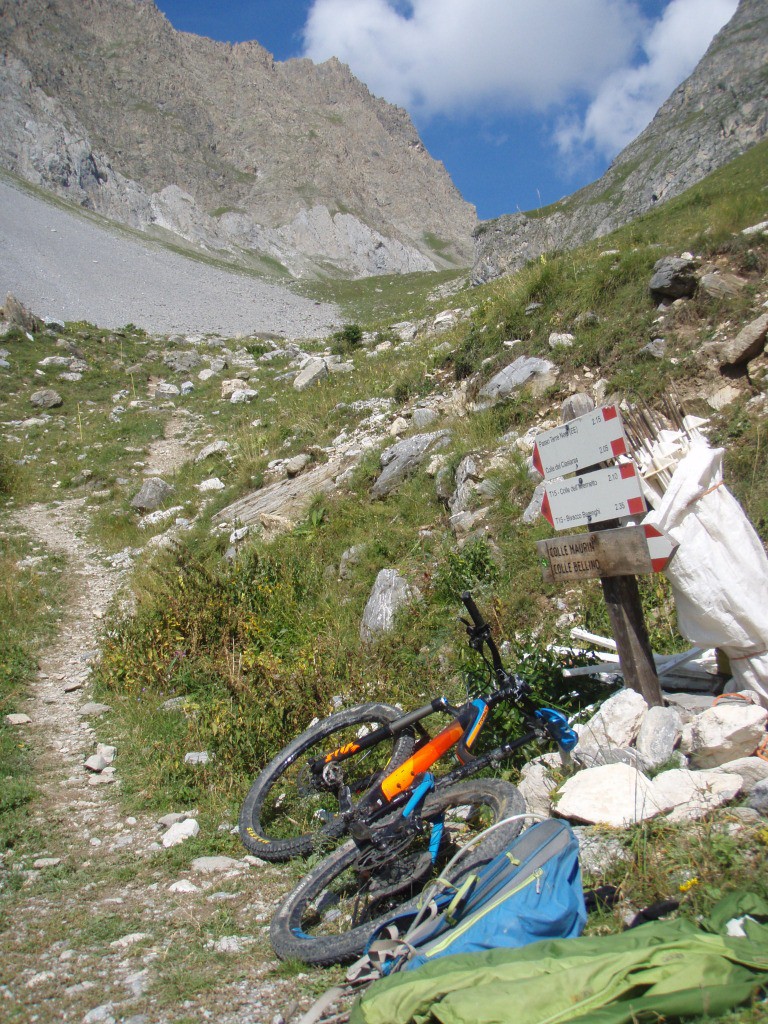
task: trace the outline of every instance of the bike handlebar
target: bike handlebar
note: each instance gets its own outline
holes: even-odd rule
[[[469,591],[464,591],[461,595],[461,599],[474,624],[475,628],[479,631],[489,628],[487,623],[477,607]]]

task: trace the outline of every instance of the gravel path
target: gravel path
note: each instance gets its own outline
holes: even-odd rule
[[[128,573],[115,567],[82,536],[88,511],[85,498],[50,505],[31,505],[16,513],[16,520],[34,539],[65,555],[70,590],[60,629],[40,659],[40,669],[23,708],[31,720],[20,732],[34,753],[39,798],[30,806],[29,829],[37,835],[35,852],[13,857],[12,875],[20,882],[15,892],[5,892],[13,927],[0,930],[0,1019],[11,1024],[70,1022],[74,1024],[184,1024],[216,1020],[217,1024],[280,1024],[307,1008],[312,999],[291,976],[282,977],[266,934],[277,901],[290,886],[283,868],[243,857],[169,860],[162,855],[154,814],[125,815],[116,792],[124,781],[118,748],[114,767],[95,774],[83,767],[98,738],[90,717],[99,711],[89,701],[89,654],[98,648],[105,612]]]
[[[130,322],[154,333],[217,333],[225,336],[263,332],[294,337],[323,337],[340,325],[339,310],[333,304],[318,304],[282,288],[245,275],[214,268],[156,246],[130,239],[0,181],[0,301],[10,291],[36,314],[64,320],[87,320],[105,328],[118,328]]]

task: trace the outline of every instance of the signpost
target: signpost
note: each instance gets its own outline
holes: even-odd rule
[[[618,519],[643,513],[646,508],[635,463],[607,464],[608,460],[627,454],[627,443],[617,406],[595,409],[537,437],[532,462],[547,480],[541,512],[557,531],[587,524],[589,533],[538,541],[545,582],[600,578],[626,685],[640,692],[650,705],[661,705],[663,701],[634,573],[662,570],[677,549],[668,538],[653,526],[618,527]],[[578,473],[576,477],[561,479],[564,473]]]
[[[549,481],[546,485],[546,491],[542,505],[542,513],[555,529],[560,530],[644,513],[646,509],[637,472],[633,462],[580,475],[572,479]]]
[[[662,571],[666,567],[677,547],[663,533],[652,526],[642,525],[542,540],[536,543],[542,564],[544,581],[550,583]]]
[[[538,434],[533,453],[533,466],[546,478],[555,477],[594,466],[603,461],[627,453],[627,443],[618,409],[615,405],[600,408],[560,426]]]

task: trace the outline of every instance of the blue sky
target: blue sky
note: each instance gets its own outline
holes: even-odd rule
[[[176,29],[230,42],[255,39],[281,60],[306,55],[318,62],[337,55],[376,94],[407,109],[430,153],[444,163],[457,187],[483,219],[549,204],[600,176],[617,152],[641,131],[667,96],[693,69],[714,35],[733,15],[738,0],[217,0],[154,0]]]

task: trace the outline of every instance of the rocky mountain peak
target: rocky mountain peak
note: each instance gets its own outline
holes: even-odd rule
[[[539,212],[512,214],[481,223],[475,231],[477,243],[472,278],[478,284],[515,270],[547,251],[572,248],[607,234],[662,202],[673,198],[768,135],[768,6],[764,0],[741,0],[732,20],[717,34],[692,74],[672,93],[643,132],[618,155],[601,179]]]
[[[0,129],[5,140],[0,166],[77,203],[136,228],[182,239],[205,250],[296,276],[330,273],[357,276],[467,265],[471,258],[475,210],[460,197],[443,166],[428,155],[407,113],[376,97],[335,57],[319,66],[304,58],[279,62],[257,42],[226,44],[176,31],[150,0],[12,0],[0,11],[0,90]]]

